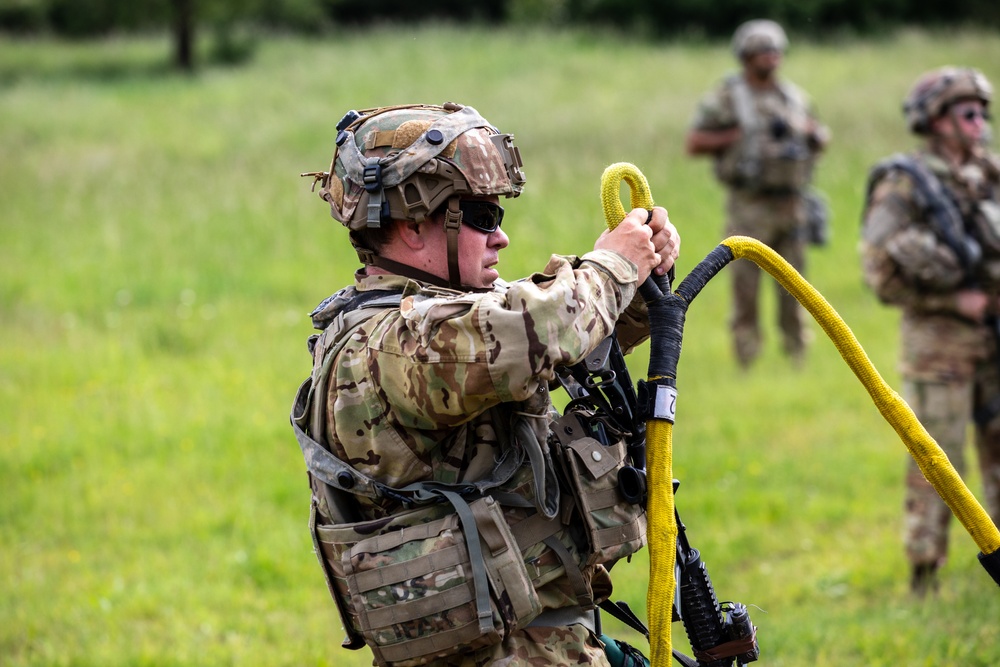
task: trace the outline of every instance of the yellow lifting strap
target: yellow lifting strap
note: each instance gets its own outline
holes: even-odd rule
[[[721,242],[732,250],[735,258],[748,258],[769,273],[810,312],[836,346],[840,354],[868,392],[882,416],[894,428],[927,479],[969,533],[984,554],[994,553],[1000,546],[1000,533],[987,513],[971,493],[944,452],[919,421],[909,406],[883,379],[848,326],[822,295],[803,278],[792,266],[773,250],[759,241],[748,237],[734,236]]]
[[[672,422],[657,419],[648,421],[646,429],[647,521],[647,540],[649,551],[649,582],[647,594],[647,617],[650,633],[651,665],[667,665],[672,658],[671,645],[672,604],[674,600],[677,526],[675,518],[672,482]],[[654,205],[649,186],[644,175],[631,163],[616,163],[607,167],[602,177],[601,200],[608,228],[613,230],[626,215],[620,199],[620,185],[623,180],[630,186],[631,207],[651,209]]]
[[[984,555],[995,556],[1000,548],[1000,531],[972,494],[943,451],[922,425],[906,402],[886,384],[847,325],[821,294],[776,252],[756,239],[734,235],[720,244],[730,249],[735,259],[744,258],[754,262],[773,277],[807,309],[831,339],[844,359],[866,389],[883,417],[892,425],[925,476],[974,540]],[[675,519],[672,483],[672,422],[652,418],[647,424],[647,526],[650,568],[647,598],[647,610],[650,633],[651,664],[655,667],[669,664],[671,658],[671,624],[674,595],[677,527]],[[653,202],[648,183],[637,167],[628,163],[615,163],[605,169],[601,184],[602,206],[609,229],[614,229],[626,214],[620,200],[620,187],[623,180],[630,186],[632,208],[652,208]]]

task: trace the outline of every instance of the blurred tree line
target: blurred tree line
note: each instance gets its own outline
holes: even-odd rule
[[[635,30],[648,37],[667,37],[683,34],[699,37],[726,37],[742,20],[765,17],[775,19],[795,32],[816,35],[838,32],[868,33],[900,25],[959,25],[1000,26],[1000,3],[992,0],[730,0],[474,0],[245,0],[0,0],[0,32],[11,34],[46,34],[81,39],[133,32],[170,31],[173,36],[175,65],[187,69],[194,68],[196,36],[203,31],[212,35],[210,59],[235,62],[248,57],[261,30],[321,34],[343,25],[357,26],[379,22],[408,22],[428,20],[610,26]]]

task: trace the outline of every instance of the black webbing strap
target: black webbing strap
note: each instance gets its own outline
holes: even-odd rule
[[[908,174],[923,199],[932,229],[943,242],[956,254],[969,278],[980,260],[981,251],[972,247],[965,232],[965,224],[959,209],[935,174],[920,161],[910,156],[897,154],[879,163],[872,169],[867,186],[866,202],[870,201],[876,184],[889,170],[896,169]]]
[[[606,600],[599,605],[601,610],[607,613],[629,627],[643,635],[648,641],[650,633],[649,630],[639,617],[634,613],[626,602],[622,601],[614,602],[610,600]]]

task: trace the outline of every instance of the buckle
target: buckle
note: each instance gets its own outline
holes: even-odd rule
[[[444,228],[447,230],[458,230],[461,226],[462,214],[460,210],[458,210],[458,197],[453,197],[449,199],[447,211],[445,211],[444,220]]]
[[[378,163],[366,165],[363,172],[363,181],[365,189],[370,193],[382,188],[382,166]]]
[[[376,254],[370,250],[356,245],[355,249],[360,262],[364,265],[373,265],[375,260]]]

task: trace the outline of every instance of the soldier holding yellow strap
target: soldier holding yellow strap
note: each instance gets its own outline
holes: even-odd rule
[[[379,665],[608,664],[593,608],[612,593],[607,565],[645,545],[645,507],[622,497],[615,483],[616,471],[628,462],[624,434],[587,408],[558,416],[547,391],[561,369],[581,362],[613,334],[626,352],[649,336],[645,307],[636,289],[650,273],[665,274],[678,256],[680,238],[662,208],[632,210],[613,230],[603,232],[583,257],[554,255],[542,272],[511,283],[498,278],[499,253],[509,245],[500,198],[518,197],[525,183],[518,148],[469,106],[447,104],[376,108],[347,113],[337,126],[337,148],[330,170],[310,173],[336,220],[346,226],[363,265],[352,284],[323,302],[311,315],[319,334],[310,339],[314,370],[297,397],[291,417],[309,469],[312,488],[312,529],[318,556],[347,631],[349,648],[370,647]]]

